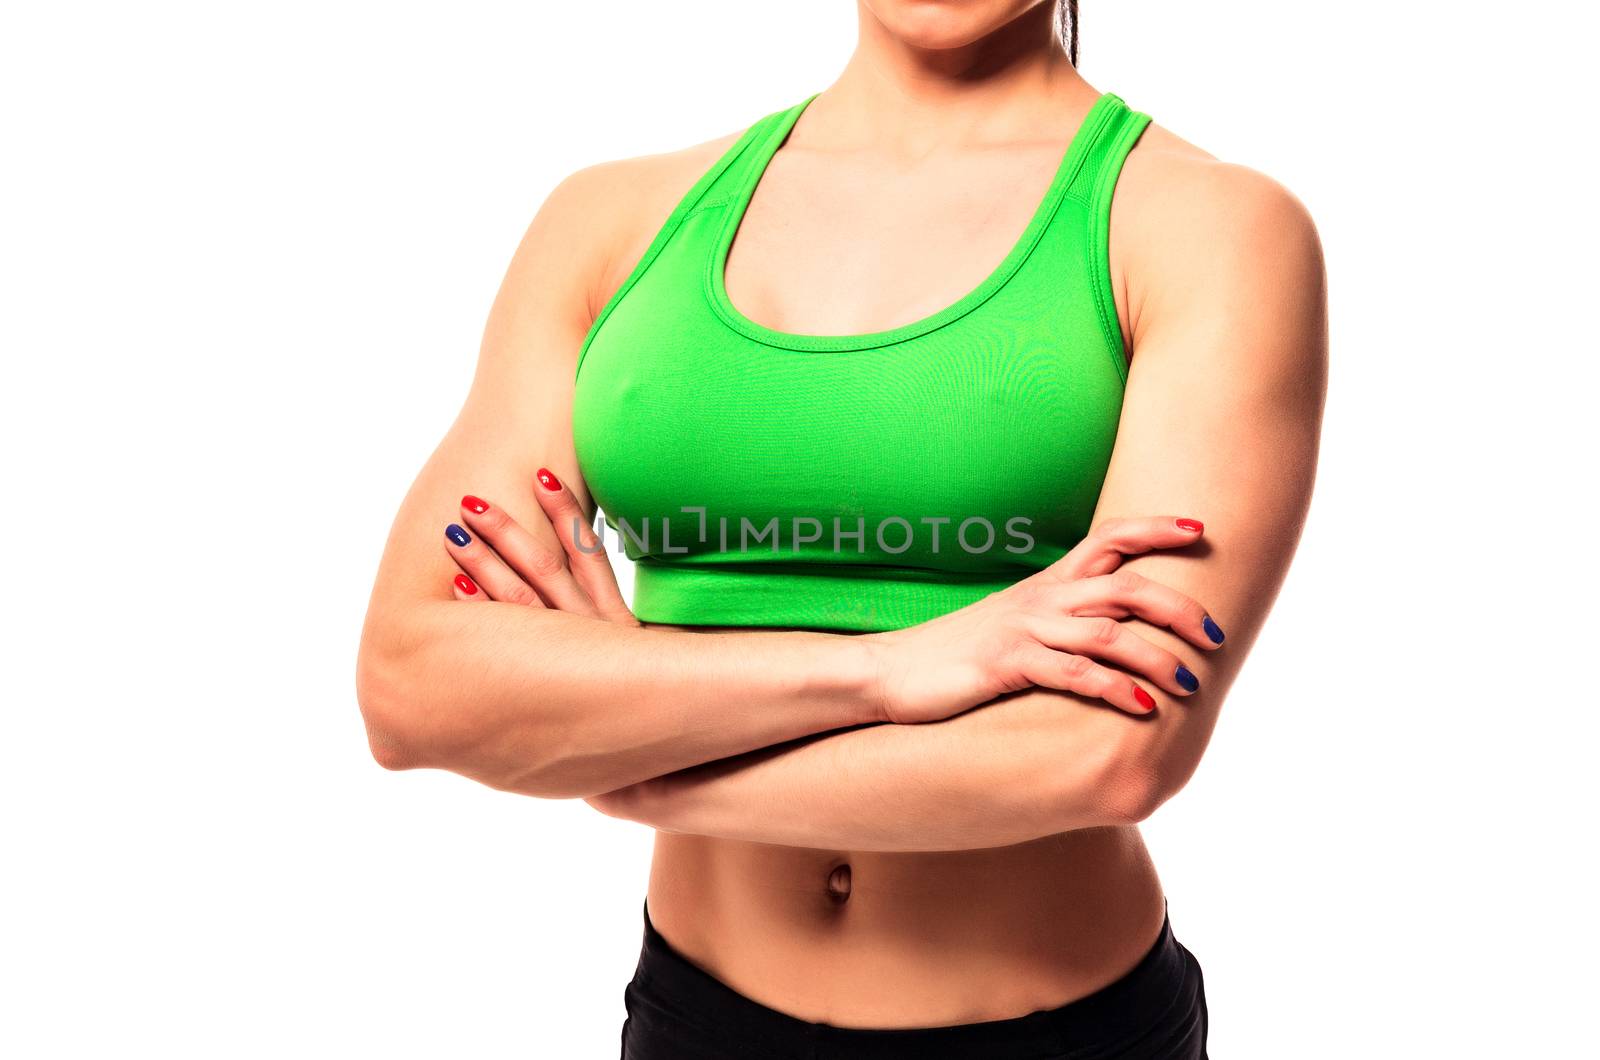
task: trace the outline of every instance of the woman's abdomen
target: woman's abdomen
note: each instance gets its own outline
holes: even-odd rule
[[[975,851],[902,854],[809,850],[684,835],[658,834],[648,894],[650,920],[673,947],[725,984],[757,1002],[799,1018],[846,1027],[936,1026],[1008,1018],[1058,1006],[1096,991],[1131,970],[1158,937],[1165,911],[1160,885],[1136,828],[1126,827],[1072,832],[1011,847]]]

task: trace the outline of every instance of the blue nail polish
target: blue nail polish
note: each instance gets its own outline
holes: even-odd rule
[[[446,530],[446,535],[453,544],[463,547],[471,544],[471,537],[458,525],[451,523]],[[1221,639],[1219,634],[1216,639]]]
[[[1197,691],[1199,687],[1198,677],[1185,666],[1179,663],[1175,672],[1175,680],[1185,691],[1191,693]]]
[[[1208,614],[1203,620],[1203,629],[1207,636],[1216,644],[1221,644],[1224,640],[1224,633],[1212,619]]]

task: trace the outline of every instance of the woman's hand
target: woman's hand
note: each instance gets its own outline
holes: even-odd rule
[[[1131,571],[1117,571],[1124,556],[1194,544],[1203,532],[1202,524],[1189,518],[1107,519],[1065,557],[1041,572],[969,606],[917,626],[867,636],[879,652],[885,718],[900,723],[938,721],[1005,694],[1031,686],[1071,692],[1103,700],[1127,713],[1144,714],[1154,709],[1155,701],[1130,675],[1138,673],[1173,695],[1186,696],[1198,690],[1198,679],[1179,657],[1137,636],[1116,620],[1132,616],[1169,629],[1202,649],[1211,650],[1222,644],[1223,633],[1197,601]]]
[[[525,529],[503,510],[472,494],[461,498],[461,515],[467,529],[452,523],[446,530],[446,548],[462,571],[454,580],[454,597],[464,601],[494,600],[548,608],[632,626],[640,625],[625,603],[602,546],[572,495],[549,470],[539,469],[535,495],[549,523]]]

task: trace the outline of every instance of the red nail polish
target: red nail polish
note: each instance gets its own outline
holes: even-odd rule
[[[478,514],[483,514],[488,510],[489,506],[486,502],[472,495],[465,495],[461,501],[461,506],[466,509]]]
[[[479,589],[472,580],[464,574],[457,574],[454,580],[455,586],[467,595],[476,595]]]
[[[1143,688],[1136,685],[1134,689],[1134,697],[1139,704],[1148,710],[1152,710],[1156,708],[1156,703],[1152,696]]]
[[[1197,520],[1186,518],[1180,518],[1175,521],[1178,528],[1185,531],[1195,533],[1199,533],[1203,531],[1203,523]]]
[[[561,490],[561,484],[558,478],[551,472],[548,469],[540,468],[537,473],[537,478],[540,484],[546,489],[553,492]]]

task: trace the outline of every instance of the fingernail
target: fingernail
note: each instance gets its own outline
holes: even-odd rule
[[[454,583],[459,590],[468,595],[476,595],[479,589],[470,578],[464,574],[458,574],[454,579]]]
[[[558,478],[551,472],[548,469],[540,468],[537,473],[537,478],[540,484],[546,489],[553,492],[561,490],[561,484]]]
[[[1156,708],[1156,703],[1152,696],[1140,686],[1135,685],[1134,690],[1134,696],[1137,702],[1147,710],[1152,710]]]
[[[1203,620],[1203,629],[1207,636],[1211,639],[1213,643],[1220,644],[1224,642],[1224,633],[1208,614]]]
[[[1199,681],[1196,675],[1184,665],[1178,664],[1175,673],[1175,680],[1185,691],[1191,693],[1197,691],[1199,687]]]
[[[465,547],[471,543],[471,537],[459,526],[452,523],[446,528],[446,536],[453,543],[458,546]]]
[[[465,495],[461,501],[461,506],[466,509],[471,511],[476,514],[483,514],[488,510],[489,506],[486,502],[472,495]]]
[[[1188,532],[1199,533],[1203,531],[1204,527],[1201,521],[1188,518],[1180,518],[1176,520],[1176,526],[1180,529]]]

